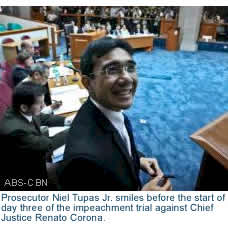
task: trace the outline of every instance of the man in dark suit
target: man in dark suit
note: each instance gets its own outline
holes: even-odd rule
[[[63,190],[101,190],[105,191],[110,190],[171,190],[171,185],[169,180],[164,180],[163,184],[159,183],[163,175],[156,160],[152,158],[145,158],[136,148],[130,122],[121,110],[129,108],[132,104],[137,85],[137,81],[136,64],[132,58],[132,49],[127,42],[118,39],[114,39],[107,37],[90,43],[81,58],[80,64],[82,75],[82,81],[84,85],[88,90],[90,96],[87,102],[82,106],[72,124],[66,143],[64,158],[65,162],[59,177],[60,183]],[[139,172],[140,168],[156,177],[142,187],[139,178]]]
[[[44,105],[44,88],[40,85],[33,82],[25,82],[18,85],[13,92],[12,108],[8,109],[0,123],[0,131],[1,147],[2,151],[1,156],[1,161],[5,166],[1,166],[0,173],[0,190],[42,190],[48,188],[45,186],[36,186],[35,180],[40,179],[47,179],[46,162],[46,158],[57,148],[65,143],[65,137],[67,132],[63,131],[53,137],[49,137],[43,134],[40,130],[40,126],[64,126],[65,122],[65,117],[41,114],[40,112]],[[13,185],[13,181],[18,182],[19,183]]]

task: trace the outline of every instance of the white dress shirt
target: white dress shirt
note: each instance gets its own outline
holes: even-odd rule
[[[122,111],[119,111],[119,112],[108,109],[99,104],[90,97],[90,99],[92,102],[105,116],[112,124],[119,133],[125,143],[127,148],[130,155],[130,156],[132,155],[131,151],[131,147],[130,140],[127,130],[124,123],[124,117]]]
[[[32,116],[28,115],[25,115],[25,114],[21,112],[22,116],[26,118],[30,124],[32,121]]]

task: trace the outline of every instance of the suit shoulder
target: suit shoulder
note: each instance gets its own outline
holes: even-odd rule
[[[18,131],[19,130],[26,130],[27,128],[26,122],[21,119],[10,111],[8,112],[7,112],[3,118],[0,123],[0,133],[4,135],[6,134],[10,134]]]

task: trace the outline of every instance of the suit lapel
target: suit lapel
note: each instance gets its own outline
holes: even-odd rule
[[[120,151],[124,157],[130,169],[135,180],[138,182],[138,176],[136,172],[135,165],[134,167],[134,162],[130,156],[128,151],[127,150],[125,145],[124,144],[122,139],[117,131],[114,131],[113,134],[114,139],[116,144],[117,144],[120,149]]]
[[[37,120],[33,115],[33,120],[32,118],[33,124],[38,132],[41,133],[41,131]]]
[[[88,101],[87,102],[89,107],[93,110],[93,114],[96,116],[94,117],[97,122],[98,125],[106,131],[108,132],[112,132],[113,138],[116,144],[120,150],[120,153],[123,155],[128,166],[131,171],[132,174],[137,183],[139,182],[137,172],[135,168],[134,162],[130,156],[126,146],[125,145],[119,133],[116,129],[112,124],[98,108],[88,99]]]
[[[132,127],[130,122],[127,116],[124,113],[124,120],[126,128],[128,132],[131,144],[132,153],[133,161],[134,159],[134,164],[136,168],[136,170],[140,170],[139,162],[139,158],[138,151],[137,151],[134,139]]]

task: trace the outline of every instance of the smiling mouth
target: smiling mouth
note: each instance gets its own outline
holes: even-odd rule
[[[129,90],[123,90],[115,92],[114,93],[115,95],[120,96],[127,96],[132,95],[132,89],[127,89]]]

